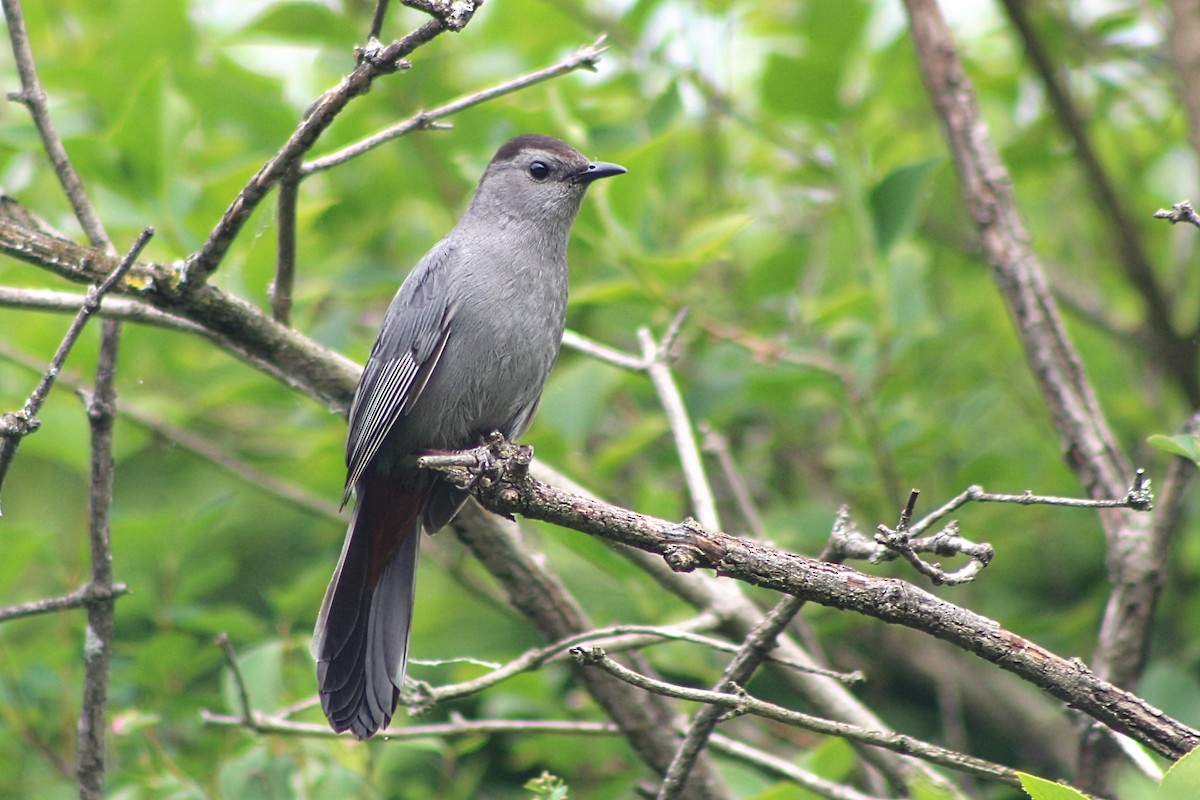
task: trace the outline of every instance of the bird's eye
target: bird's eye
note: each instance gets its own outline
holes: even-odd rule
[[[536,181],[544,181],[550,174],[550,169],[548,165],[541,161],[534,161],[529,168],[529,173]]]

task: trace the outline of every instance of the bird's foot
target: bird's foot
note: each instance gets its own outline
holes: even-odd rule
[[[533,458],[533,447],[511,443],[498,431],[487,436],[485,442],[477,447],[460,451],[429,451],[417,459],[418,466],[443,472],[449,481],[464,489],[469,489],[477,485],[490,486],[502,477],[505,473],[516,474],[526,471]]]

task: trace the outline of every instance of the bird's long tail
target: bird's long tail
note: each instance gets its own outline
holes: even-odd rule
[[[327,590],[316,625],[311,649],[317,664],[319,691],[323,710],[335,732],[349,730],[359,739],[367,739],[391,721],[405,673],[423,511],[429,494],[425,487],[406,487],[394,479],[372,476],[363,478],[356,487],[357,501],[339,563]]]

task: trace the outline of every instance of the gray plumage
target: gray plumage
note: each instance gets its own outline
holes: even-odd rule
[[[547,136],[523,135],[503,145],[491,161],[460,223],[421,259],[392,300],[352,404],[346,454],[348,473],[343,506],[353,490],[357,501],[342,553],[319,614],[312,646],[323,710],[335,731],[348,730],[364,740],[389,723],[404,679],[420,531],[436,531],[451,519],[466,499],[466,493],[415,467],[415,458],[424,452],[466,449],[480,444],[493,430],[515,440],[527,430],[562,341],[567,297],[567,246],[571,226],[590,182],[626,171],[617,165],[590,161],[565,143]]]

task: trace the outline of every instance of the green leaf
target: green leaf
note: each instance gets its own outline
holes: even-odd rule
[[[294,39],[315,40],[321,42],[338,41],[355,41],[363,32],[353,29],[346,14],[337,14],[324,5],[310,2],[280,3],[270,7],[245,28],[245,32],[271,34]]]
[[[1200,749],[1194,749],[1176,762],[1167,772],[1162,780],[1156,800],[1192,800],[1200,796]]]
[[[1060,784],[1026,773],[1018,772],[1017,774],[1026,793],[1034,800],[1089,800],[1086,795],[1073,788]]]
[[[221,797],[242,798],[255,797],[267,800],[282,800],[296,796],[291,786],[291,778],[296,768],[294,760],[290,755],[275,757],[265,745],[260,744],[239,757],[226,762],[220,772]]]
[[[569,786],[560,778],[547,772],[544,772],[539,776],[526,782],[524,788],[534,792],[533,796],[534,800],[567,800],[569,793]]]
[[[916,779],[910,787],[909,800],[960,800],[967,796],[952,786],[935,784],[927,777],[917,774]]]
[[[275,640],[237,654],[238,663],[253,709],[270,712],[280,707],[282,680],[283,649],[281,641]],[[227,706],[232,713],[239,714],[243,712],[236,682],[231,669],[227,666],[222,674],[222,690]]]
[[[1200,437],[1193,435],[1187,435],[1167,436],[1158,434],[1148,437],[1147,443],[1156,448],[1191,460],[1200,463]]]
[[[869,12],[869,4],[844,0],[817,0],[803,4],[801,12],[793,22],[802,33],[803,56],[773,53],[767,57],[761,85],[763,102],[768,109],[774,112],[824,120],[833,120],[845,115],[843,91],[847,76],[859,52]],[[779,26],[781,14],[777,9],[766,12],[774,16],[767,25]]]
[[[940,162],[941,158],[931,158],[895,169],[881,180],[870,192],[869,200],[876,246],[880,253],[886,254],[895,242],[912,230],[920,204],[920,196],[930,172]]]

